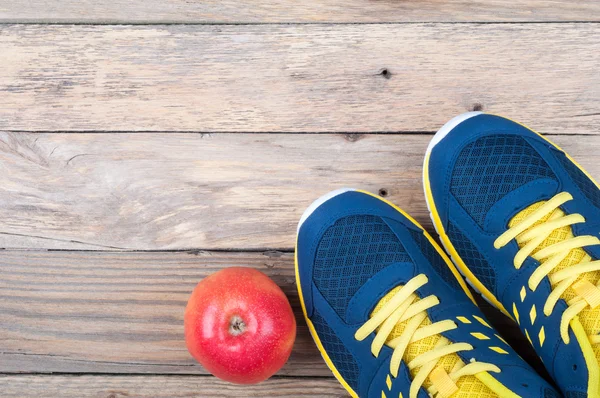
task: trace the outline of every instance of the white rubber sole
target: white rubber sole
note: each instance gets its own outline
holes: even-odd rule
[[[442,126],[434,136],[429,144],[426,153],[426,157],[430,154],[432,150],[441,140],[447,136],[447,134],[460,124],[465,121],[473,117],[483,114],[483,112],[468,112],[457,116],[452,119]]]
[[[452,130],[465,121],[473,117],[483,114],[483,112],[467,112],[455,117],[442,126],[434,136],[430,142],[426,151],[425,159],[429,158],[433,148],[443,140]],[[439,240],[454,264],[456,269],[459,271],[467,283],[485,300],[493,306],[496,307],[469,279],[462,270],[454,256],[450,254],[450,251],[442,239]],[[432,214],[431,205],[426,195],[425,199],[430,218],[432,221],[434,228],[439,237],[441,235]],[[424,192],[427,192],[425,185],[426,181],[424,173],[423,176],[423,186]],[[425,171],[425,163],[423,166],[423,174]]]
[[[343,188],[334,190],[322,196],[313,202],[304,212],[301,217],[297,227],[297,234],[299,231],[301,226],[315,210],[329,200],[333,198],[346,192],[352,191],[356,191],[356,189],[350,188]]]

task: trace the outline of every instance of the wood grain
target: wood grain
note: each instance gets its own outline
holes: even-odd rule
[[[36,131],[185,131],[208,132],[360,132],[436,131],[449,118],[466,110],[479,109],[505,114],[549,133],[597,134],[600,126],[600,39],[600,24],[551,23],[543,24],[400,24],[350,25],[236,25],[94,26],[0,25],[0,49],[4,61],[0,73],[0,129]]]
[[[0,251],[0,373],[19,373],[206,374],[205,370],[192,359],[186,349],[183,337],[183,314],[186,302],[194,287],[202,278],[223,268],[234,266],[253,267],[267,274],[280,286],[289,298],[297,318],[297,338],[291,358],[278,375],[292,376],[331,376],[310,336],[302,315],[295,284],[293,254],[280,252],[248,253],[206,252],[86,252]],[[512,322],[488,305],[487,309],[493,323],[526,359],[537,361],[537,356]]]
[[[388,197],[429,229],[430,223],[422,189],[422,160],[431,135],[377,135],[211,134],[45,134],[4,132],[0,137],[0,248],[169,250],[174,249],[252,249],[275,248],[291,249],[294,245],[296,225],[304,209],[321,195],[331,190],[348,186],[376,192],[385,188]],[[596,136],[574,139],[568,136],[553,136],[553,140],[573,156],[596,178],[600,177],[600,164],[596,161],[600,148],[600,137]]]
[[[116,398],[125,397],[144,398],[241,397],[344,397],[348,395],[334,378],[309,379],[305,378],[275,378],[251,387],[231,384],[220,381],[214,377],[174,376],[110,376],[40,375],[4,376],[0,375],[0,385],[2,385],[2,397],[27,398],[83,397]]]
[[[331,376],[314,344],[303,319],[296,289],[292,254],[276,252],[258,253],[221,253],[209,252],[147,253],[0,251],[0,373],[121,373],[206,374],[205,370],[192,359],[186,349],[183,334],[183,316],[186,303],[195,285],[204,277],[223,268],[233,266],[254,267],[264,272],[280,285],[290,300],[297,318],[297,338],[291,358],[281,371],[282,375]]]
[[[444,1],[426,0],[415,1],[307,0],[300,3],[290,0],[195,1],[177,0],[164,1],[122,0],[109,1],[75,0],[63,0],[59,3],[41,0],[30,0],[5,4],[0,11],[0,22],[105,23],[284,23],[404,22],[511,21],[600,21],[600,4],[592,0],[569,1],[525,0],[512,1],[492,0],[469,1],[451,0]]]

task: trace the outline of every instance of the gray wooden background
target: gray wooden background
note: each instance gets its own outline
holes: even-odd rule
[[[323,193],[346,185],[385,195],[430,228],[421,185],[421,165],[427,143],[436,129],[456,114],[476,109],[510,116],[544,133],[570,153],[595,177],[600,179],[600,2],[593,0],[447,1],[429,0],[238,0],[234,1],[136,0],[1,1],[0,11],[0,395],[14,397],[116,397],[341,396],[345,395],[322,361],[302,319],[294,283],[292,255],[296,222],[306,206]],[[183,308],[194,285],[206,275],[227,266],[254,266],[272,277],[287,293],[298,316],[298,336],[292,357],[280,373],[267,382],[250,388],[219,382],[192,360],[183,342]],[[506,321],[492,315],[512,344],[521,344]]]

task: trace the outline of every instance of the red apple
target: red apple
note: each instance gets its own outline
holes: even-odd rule
[[[254,384],[265,380],[277,372],[289,358],[296,335],[296,322],[290,305],[284,293],[269,277],[254,269],[234,267],[216,272],[198,283],[187,304],[184,321],[186,342],[189,351],[198,362],[214,375],[226,381],[242,384]]]

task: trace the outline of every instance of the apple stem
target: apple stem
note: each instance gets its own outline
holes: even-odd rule
[[[230,320],[229,333],[234,336],[238,336],[244,333],[247,327],[243,320],[242,319],[239,315],[233,315]]]

